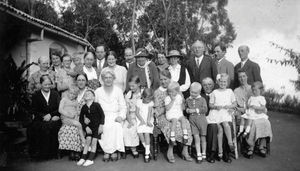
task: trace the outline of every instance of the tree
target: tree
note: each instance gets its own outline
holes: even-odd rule
[[[270,42],[271,46],[273,46],[281,51],[283,51],[286,56],[288,56],[289,59],[284,59],[280,60],[272,59],[268,58],[267,60],[269,63],[273,63],[282,65],[287,66],[291,66],[297,69],[298,75],[298,80],[292,81],[294,83],[296,90],[300,90],[300,54],[299,52],[295,52],[293,49],[289,49],[282,46],[276,43],[272,42]]]
[[[117,36],[115,32],[113,31],[111,22],[110,21],[109,5],[107,1],[103,0],[72,0],[69,7],[61,12],[62,13],[61,22],[61,27],[67,30],[88,40],[92,45],[96,46],[103,43],[107,44],[110,49],[115,51],[119,54],[120,49],[123,49],[122,45],[120,44]]]
[[[228,1],[204,0],[201,1],[197,0],[142,0],[137,3],[137,22],[135,26],[135,31],[134,31],[138,38],[136,39],[138,47],[144,47],[150,42],[155,48],[166,52],[171,49],[185,49],[189,52],[192,43],[198,39],[203,41],[207,46],[209,51],[212,51],[215,44],[220,43],[230,46],[233,41],[236,37],[236,34],[233,26],[228,17],[225,7]],[[127,25],[129,25],[130,20],[128,20],[130,12],[133,8],[132,2],[125,1],[116,3],[116,9],[121,9],[121,7],[126,7],[126,10],[116,10],[112,11],[115,24],[120,37],[121,35],[126,37],[122,40],[125,45],[128,40],[130,30],[128,29]],[[124,20],[120,20],[118,16],[123,16]]]

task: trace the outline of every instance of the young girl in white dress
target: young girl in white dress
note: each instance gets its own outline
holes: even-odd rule
[[[168,96],[165,99],[166,115],[166,119],[171,122],[171,126],[170,139],[173,144],[177,143],[176,142],[175,137],[175,133],[176,125],[178,121],[182,124],[181,125],[183,132],[183,143],[185,144],[188,142],[187,121],[184,116],[183,113],[184,108],[185,108],[183,95],[181,94],[180,89],[180,85],[176,82],[172,81],[169,85],[167,89]]]
[[[152,135],[154,126],[153,125],[154,120],[153,115],[153,104],[154,106],[153,97],[153,90],[149,88],[145,88],[142,94],[142,99],[137,100],[136,117],[137,115],[138,120],[137,125],[138,123],[137,131],[139,136],[142,143],[145,148],[145,156],[144,160],[147,164],[150,160],[150,135],[151,133]]]
[[[137,100],[141,99],[141,97],[140,80],[138,76],[134,76],[130,78],[128,82],[130,91],[125,95],[125,99],[127,104],[127,112],[126,119],[123,126],[124,143],[125,147],[130,147],[132,154],[134,158],[138,158],[138,153],[136,149],[136,148],[139,144],[139,137],[137,131],[137,125],[136,112]]]
[[[223,150],[222,146],[223,142],[223,128],[227,138],[229,147],[231,151],[234,151],[234,147],[232,139],[231,129],[229,124],[227,123],[232,121],[232,113],[237,104],[236,103],[235,95],[231,89],[227,88],[229,79],[228,75],[224,73],[217,76],[217,82],[219,86],[219,88],[213,91],[210,96],[209,107],[210,105],[210,111],[208,116],[207,117],[207,122],[210,123],[214,123],[218,124],[218,141],[219,157],[222,158],[223,156]]]
[[[241,122],[238,135],[239,135],[244,131],[243,136],[247,136],[247,135],[250,131],[250,130],[253,120],[264,118],[264,119],[268,119],[268,117],[265,112],[260,112],[262,111],[266,111],[266,101],[264,97],[264,96],[261,95],[263,90],[263,85],[261,82],[257,81],[258,82],[254,82],[252,86],[251,86],[253,94],[248,100],[247,105],[246,105],[248,109],[247,108],[246,113],[241,116]],[[245,132],[244,129],[245,127]]]

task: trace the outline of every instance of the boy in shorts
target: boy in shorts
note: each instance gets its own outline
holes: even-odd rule
[[[192,133],[194,137],[196,150],[197,154],[197,160],[196,158],[197,163],[201,163],[203,161],[202,160],[206,159],[206,143],[207,123],[206,117],[205,115],[208,109],[207,106],[206,100],[200,95],[202,87],[200,83],[196,82],[195,82],[191,84],[190,89],[190,95],[191,96],[186,99],[186,111],[189,116],[189,120],[191,127]],[[201,147],[200,149],[200,145],[201,143]]]

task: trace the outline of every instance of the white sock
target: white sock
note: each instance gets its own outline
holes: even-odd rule
[[[250,131],[250,126],[247,126],[245,130],[245,132],[249,133]]]
[[[145,145],[145,152],[146,156],[148,154],[150,154],[150,145]]]
[[[146,148],[146,146],[145,142],[142,142],[143,147]]]
[[[183,132],[183,134],[188,134],[187,129],[184,129]]]

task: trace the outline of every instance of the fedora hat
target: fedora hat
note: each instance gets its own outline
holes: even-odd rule
[[[181,58],[182,56],[178,50],[173,50],[169,51],[169,54],[165,57],[169,58],[172,57],[176,57]]]

